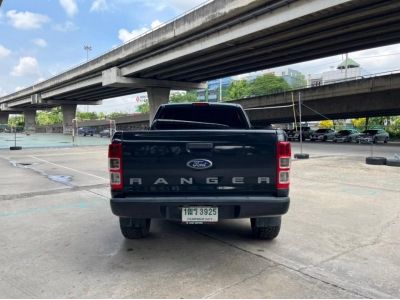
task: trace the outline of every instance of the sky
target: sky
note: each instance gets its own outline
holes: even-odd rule
[[[190,9],[204,2],[204,0],[34,0],[4,0],[0,10],[0,96],[15,92],[23,88],[39,82],[86,61],[87,53],[84,49],[85,44],[91,46],[89,53],[89,59],[97,56],[109,50],[148,30],[168,21]],[[349,57],[353,58],[366,70],[370,73],[376,73],[400,69],[400,44],[350,53]],[[338,65],[342,60],[342,55],[335,56],[287,66],[301,72],[306,75],[320,73]],[[103,105],[89,107],[89,111],[101,111],[105,112],[118,111],[134,112],[138,103],[136,95],[132,95],[103,101]]]

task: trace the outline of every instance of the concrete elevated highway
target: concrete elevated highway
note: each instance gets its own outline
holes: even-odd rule
[[[297,116],[298,116],[298,98],[300,92],[302,103],[302,120],[307,121],[314,121],[323,120],[325,116],[330,119],[340,119],[364,117],[400,115],[400,73],[362,79],[296,90],[291,92],[287,92],[232,101],[232,102],[240,104],[246,109],[253,124],[280,123],[293,122],[294,117],[292,103],[292,92]],[[277,109],[272,108],[275,106],[290,106]]]
[[[64,117],[64,133],[70,131],[77,104],[99,104],[101,100],[147,91],[149,96],[151,118],[159,104],[167,102],[170,89],[189,89],[202,88],[207,80],[324,57],[336,54],[396,43],[400,41],[400,1],[386,0],[215,0],[159,28],[141,36],[88,62],[33,86],[0,98],[1,110],[4,120],[8,112],[25,112],[26,123],[34,126],[35,110],[56,106],[62,106]]]
[[[400,72],[398,73],[361,79],[315,87],[295,90],[291,92],[285,92],[230,101],[229,103],[236,103],[242,105],[246,110],[251,120],[252,124],[262,126],[268,124],[294,122],[294,116],[292,104],[292,92],[296,116],[298,121],[298,97],[300,92],[303,105],[302,108],[302,120],[307,121],[317,121],[322,120],[326,117],[333,120],[351,118],[381,116],[400,115]],[[142,129],[148,126],[149,120],[149,114],[133,114],[135,115],[121,117],[115,120],[118,128],[125,130]],[[93,120],[80,123],[80,126],[91,126],[101,128],[105,128],[109,126],[109,120]]]

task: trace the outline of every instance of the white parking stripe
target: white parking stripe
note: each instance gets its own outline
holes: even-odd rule
[[[41,154],[35,155],[36,157],[53,156],[61,156],[68,155],[85,154],[92,154],[103,153],[107,154],[107,152],[105,151],[89,151],[85,152],[75,152],[61,153],[57,153]]]
[[[35,156],[29,156],[31,157],[39,161],[40,161],[56,166],[60,168],[62,168],[73,171],[74,172],[89,176],[100,179],[107,181],[110,179],[108,178],[101,177],[96,175],[81,171],[68,167],[54,163],[51,162],[37,157]]]

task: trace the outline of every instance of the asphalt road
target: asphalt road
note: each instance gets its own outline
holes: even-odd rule
[[[117,218],[110,213],[106,151],[104,146],[90,147],[24,150],[16,152],[0,150],[0,297],[65,298],[69,297],[120,298],[172,298],[186,297],[207,298],[357,298],[374,297],[383,298],[400,297],[400,184],[400,168],[363,164],[369,146],[352,145],[316,144],[306,143],[304,149],[311,155],[311,159],[292,162],[291,206],[288,214],[284,216],[282,230],[278,238],[271,242],[255,240],[251,237],[249,220],[232,220],[213,225],[190,226],[160,220],[153,222],[149,239],[125,241],[119,231]],[[393,156],[400,151],[400,147],[379,145],[375,149],[378,155]],[[298,144],[294,144],[294,152],[298,151]]]

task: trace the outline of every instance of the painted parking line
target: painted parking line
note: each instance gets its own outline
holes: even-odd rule
[[[106,153],[106,151],[88,151],[86,152],[67,152],[59,153],[41,154],[36,154],[33,156],[38,157],[57,156],[73,155],[90,154],[95,154]]]
[[[53,165],[57,167],[65,169],[78,173],[88,176],[93,177],[99,179],[101,179],[105,181],[109,181],[109,178],[106,178],[89,173],[78,170],[68,167],[51,162],[37,157],[35,156],[30,156],[30,157],[42,162]]]

